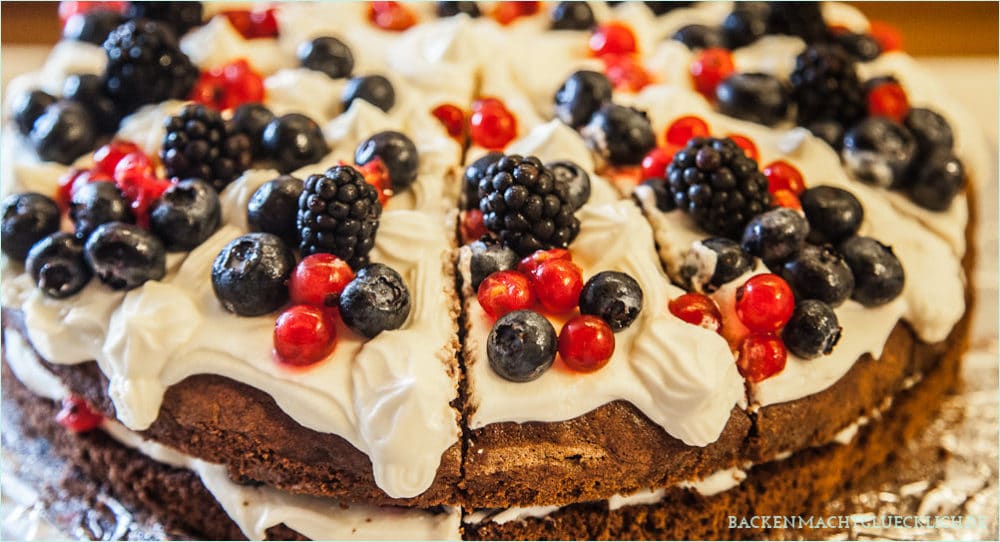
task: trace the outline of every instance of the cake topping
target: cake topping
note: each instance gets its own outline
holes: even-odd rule
[[[338,308],[341,293],[350,281],[354,279],[354,273],[344,261],[331,254],[319,253],[304,257],[294,269],[289,281],[289,295],[292,303],[324,308]]]
[[[841,47],[831,44],[817,44],[809,47],[796,58],[796,66],[790,76],[792,88],[792,99],[797,107],[797,123],[812,130],[815,122],[836,121],[842,128],[851,126],[865,115],[866,110],[864,89],[857,75],[855,60]]]
[[[503,153],[493,151],[477,159],[465,169],[463,177],[463,208],[468,209],[478,209],[479,205],[479,184],[489,167],[503,157]]]
[[[646,113],[637,109],[612,103],[604,103],[591,117],[587,125],[581,129],[581,133],[590,149],[607,161],[614,165],[639,165],[647,153],[656,146],[656,138]]]
[[[588,30],[594,27],[596,21],[591,7],[585,2],[567,1],[557,3],[551,13],[551,24],[550,28],[554,30]]]
[[[568,203],[576,210],[580,209],[590,199],[591,191],[591,184],[590,177],[584,169],[578,165],[569,161],[563,160],[545,164],[545,167],[552,171],[556,183],[562,183],[566,185],[568,194]]]
[[[643,297],[643,292],[638,282],[628,274],[616,271],[603,271],[596,274],[587,281],[580,292],[579,299],[580,313],[596,316],[605,321],[615,333],[632,325],[642,309]]]
[[[333,351],[336,346],[336,325],[330,313],[314,306],[302,305],[295,305],[282,312],[276,320],[273,336],[273,341],[276,358],[281,363],[298,367],[308,366],[327,358]]]
[[[481,14],[477,2],[473,1],[438,1],[436,4],[436,12],[439,17],[451,17],[460,14],[464,14],[472,18],[478,18]]]
[[[689,24],[677,29],[670,39],[680,42],[692,50],[719,47],[725,47],[726,43],[725,38],[720,27],[709,26],[702,24]]]
[[[89,406],[83,398],[73,395],[65,397],[62,401],[62,408],[56,417],[56,421],[68,430],[74,433],[84,433],[95,429],[99,427],[103,421],[103,417]]]
[[[731,53],[723,48],[716,47],[705,49],[698,53],[692,62],[689,69],[693,80],[694,88],[709,100],[714,100],[717,86],[724,80],[734,73],[735,69]]]
[[[62,99],[79,103],[90,113],[95,131],[100,134],[111,134],[119,128],[120,115],[113,101],[106,95],[102,79],[96,74],[74,74],[67,77],[63,84]]]
[[[273,234],[279,237],[289,246],[298,246],[300,242],[299,232],[297,226],[298,202],[304,188],[304,183],[301,179],[288,175],[282,175],[269,181],[258,187],[249,200],[247,206],[247,223],[251,231],[259,231]]]
[[[762,172],[768,180],[768,191],[773,194],[780,190],[787,190],[798,196],[802,194],[806,187],[802,174],[794,165],[782,160],[778,160],[769,164],[763,168]]]
[[[510,24],[519,18],[534,15],[540,8],[539,2],[531,0],[503,0],[496,3],[491,13],[492,18],[502,25],[506,25]]]
[[[482,282],[489,276],[497,272],[512,269],[518,264],[518,254],[511,249],[501,244],[489,237],[472,242],[469,246],[470,252],[470,285],[474,291],[479,289]]]
[[[562,85],[555,95],[554,99],[556,116],[565,123],[578,129],[585,125],[596,111],[605,103],[611,101],[612,95],[612,84],[604,74],[595,71],[581,70],[573,73]]]
[[[950,149],[936,149],[930,154],[921,160],[921,166],[915,178],[909,186],[908,191],[911,200],[923,207],[935,211],[945,211],[964,186],[966,177],[964,167],[962,163]]]
[[[473,143],[492,150],[500,150],[507,146],[517,135],[517,119],[501,100],[494,98],[480,98],[472,103],[472,113],[469,119],[469,133]]]
[[[48,107],[56,102],[57,98],[41,90],[35,89],[30,91],[18,94],[14,98],[12,108],[12,113],[16,124],[21,134],[25,135],[29,135],[35,122],[45,111]]]
[[[369,6],[369,20],[376,26],[385,30],[394,31],[403,31],[411,27],[417,23],[416,15],[404,4],[396,1],[372,1]]]
[[[208,183],[217,191],[221,191],[249,167],[252,159],[250,139],[244,134],[235,131],[231,124],[225,122],[219,112],[199,104],[193,104],[184,107],[177,115],[169,117],[165,123],[166,134],[160,154],[167,176],[173,178],[198,178]]]
[[[883,187],[899,187],[904,183],[906,174],[914,159],[917,152],[917,145],[914,137],[904,126],[885,117],[867,117],[847,130],[843,138],[842,158],[850,174],[859,180]]]
[[[214,188],[205,182],[198,179],[188,179],[173,183],[152,205],[149,212],[151,231],[163,241],[167,250],[173,252],[192,250],[210,237],[221,225],[221,207],[218,195]]]
[[[636,93],[653,82],[653,77],[645,69],[636,55],[615,55],[609,54],[601,57],[604,67],[604,71],[615,90],[630,93]]]
[[[261,157],[265,155],[263,148],[263,134],[267,126],[276,116],[263,104],[256,102],[246,102],[237,106],[234,111],[230,122],[234,131],[245,134],[250,140],[253,157]]]
[[[80,101],[59,100],[45,108],[44,112],[34,120],[29,136],[31,143],[39,158],[46,161],[52,161],[67,165],[72,163],[76,158],[93,148],[97,135],[92,115]]]
[[[403,325],[409,316],[411,305],[411,296],[408,288],[398,272],[384,264],[373,263],[360,268],[353,280],[349,282],[340,295],[339,304],[339,313],[344,323],[355,332],[370,339],[376,336],[383,331],[397,329]]]
[[[709,126],[701,117],[687,115],[676,118],[667,128],[664,133],[664,138],[668,145],[672,145],[680,147],[687,145],[690,140],[696,137],[708,137],[710,134]]]
[[[535,294],[530,277],[523,272],[512,270],[500,270],[491,274],[481,281],[477,289],[477,299],[484,310],[491,318],[499,318],[513,311],[531,308],[535,301]]]
[[[791,318],[782,331],[782,338],[787,349],[797,356],[804,359],[813,359],[822,355],[830,354],[840,338],[842,329],[840,325],[836,314],[829,305],[821,301],[813,299],[806,299],[798,302]]]
[[[810,231],[809,223],[801,214],[793,210],[785,208],[776,208],[754,217],[745,227],[741,242],[742,248],[747,252],[762,259],[768,265],[775,265],[785,262],[801,249]]]
[[[434,117],[438,119],[445,128],[449,135],[464,144],[464,139],[466,120],[465,113],[459,106],[449,103],[445,103],[434,107],[431,112]]]
[[[680,274],[686,281],[688,286],[698,292],[712,292],[721,286],[739,277],[752,270],[754,263],[753,257],[741,248],[740,244],[728,238],[715,237],[705,239],[694,243],[689,251],[681,268]]]
[[[716,303],[707,295],[695,292],[688,292],[669,301],[668,308],[671,314],[688,323],[719,333],[722,328],[722,315]]]
[[[564,324],[559,334],[558,341],[558,352],[565,365],[574,371],[584,373],[591,373],[604,367],[610,360],[615,348],[615,337],[613,332],[605,321],[595,316],[579,315],[574,317]]]
[[[725,37],[726,44],[733,49],[751,44],[766,34],[768,29],[768,18],[771,11],[765,2],[735,2],[731,13],[726,16],[722,23],[722,31]]]
[[[588,45],[593,56],[600,57],[610,54],[621,55],[634,53],[638,51],[637,41],[631,28],[625,23],[613,21],[598,26],[591,35]]]
[[[355,99],[362,99],[374,105],[383,111],[388,112],[395,104],[396,99],[395,90],[389,80],[381,75],[370,75],[354,77],[348,80],[347,84],[344,88],[341,99],[344,111],[348,110]]]
[[[759,151],[753,140],[745,136],[737,134],[728,134],[727,137],[733,141],[739,148],[743,150],[747,158],[749,158],[755,162],[759,162]]]
[[[735,295],[737,316],[744,325],[753,332],[768,333],[777,331],[785,325],[793,313],[795,305],[795,298],[790,287],[781,277],[768,273],[753,276],[737,289]]]
[[[119,10],[113,9],[109,6],[99,6],[92,9],[75,13],[65,20],[62,30],[62,39],[80,41],[100,46],[114,29],[124,22],[125,18]],[[60,5],[65,3],[81,5],[94,4],[106,4],[106,2],[60,2]]]
[[[202,24],[203,16],[203,8],[200,1],[133,1],[127,3],[126,16],[131,19],[137,19],[142,18],[155,20],[167,26],[173,30],[176,37],[179,38],[193,28]]]
[[[843,31],[834,33],[834,38],[838,44],[842,46],[848,53],[855,57],[860,61],[867,62],[874,60],[882,53],[882,48],[878,41],[872,36],[868,34],[864,34],[847,31]]]
[[[166,273],[166,251],[161,241],[149,232],[137,226],[118,222],[111,222],[100,225],[87,239],[84,248],[84,255],[87,263],[95,275],[106,285],[115,290],[132,290],[151,280],[160,280]]]
[[[827,246],[806,245],[802,250],[780,268],[780,273],[792,289],[797,300],[814,299],[835,307],[840,305],[850,297],[854,287],[854,279],[850,268],[841,256],[837,254]]]
[[[816,244],[829,243],[837,243],[855,234],[859,229],[864,217],[864,210],[857,198],[850,192],[841,188],[829,186],[819,186],[803,191],[801,195],[802,208],[810,225],[808,238],[809,242]]]
[[[297,56],[301,66],[307,68],[321,72],[333,79],[348,78],[354,69],[354,57],[352,52],[346,44],[337,38],[329,36],[315,38],[310,41],[303,42],[297,49]]]
[[[853,273],[855,285],[851,298],[863,305],[870,307],[886,304],[896,298],[902,292],[905,280],[903,266],[890,248],[869,237],[856,236],[848,239],[838,245],[838,250]]]
[[[900,84],[894,81],[886,81],[874,85],[869,89],[867,94],[868,114],[872,116],[883,116],[900,123],[907,117],[910,107],[906,93]]]
[[[786,84],[772,75],[760,73],[736,73],[724,79],[716,86],[715,93],[716,104],[720,113],[736,118],[770,126],[776,125],[786,119],[789,108],[789,98]]]
[[[640,165],[641,169],[641,178],[645,181],[660,180],[662,185],[665,180],[666,170],[673,159],[673,156],[678,148],[672,145],[668,147],[656,147],[644,156]],[[672,198],[670,207],[673,207]]]
[[[81,184],[75,189],[69,204],[69,217],[74,222],[76,237],[83,241],[100,225],[109,222],[115,222],[134,223],[134,218],[129,204],[115,184],[109,180]]]
[[[904,121],[906,127],[916,139],[920,155],[929,155],[933,149],[938,148],[952,149],[954,139],[953,132],[947,121],[939,113],[925,108],[915,107],[910,109]]]
[[[296,113],[291,113],[272,119],[266,126],[262,134],[262,147],[265,152],[275,163],[276,168],[283,173],[288,173],[321,160],[329,151],[324,135],[319,125],[309,117]]]
[[[519,310],[509,313],[497,320],[489,334],[486,347],[487,355],[491,368],[504,379],[516,382],[527,382],[537,379],[552,366],[557,350],[557,336],[551,323],[539,313],[529,310]]]
[[[34,244],[29,253],[26,262],[26,269],[41,291],[47,296],[59,299],[68,297],[80,291],[90,281],[91,273],[84,260],[82,242],[74,236],[66,233],[57,232]]]
[[[753,383],[759,382],[772,376],[782,371],[787,363],[787,350],[781,339],[771,334],[752,334],[740,343],[737,365],[740,374],[749,381]]]
[[[262,76],[252,68],[245,59],[241,58],[231,62],[214,67],[202,73],[192,89],[189,98],[193,101],[221,111],[233,109],[245,103],[254,103],[263,101],[265,97],[264,81]]]
[[[29,192],[10,195],[4,198],[2,206],[2,225],[0,243],[3,253],[16,261],[23,262],[32,246],[38,241],[59,230],[60,220],[60,210],[54,201],[44,195]]]
[[[374,160],[380,160],[387,170],[392,189],[397,192],[408,188],[417,178],[419,163],[419,157],[416,146],[410,138],[398,131],[386,131],[377,133],[359,144],[355,152],[355,163],[360,166],[364,166]]]
[[[332,253],[343,259],[356,269],[368,263],[368,253],[372,249],[382,210],[377,191],[355,168],[348,166],[334,166],[321,175],[312,175],[306,179],[299,203],[297,222],[301,240],[300,248],[304,256],[315,253]]]
[[[286,284],[295,266],[294,255],[278,236],[265,233],[250,233],[234,239],[221,250],[213,263],[211,275],[213,288],[218,299],[226,310],[242,316],[259,316],[276,310],[288,301],[289,296]]]
[[[569,259],[556,258],[540,262],[530,273],[531,282],[537,298],[546,311],[552,314],[560,314],[568,312],[577,307],[583,285],[582,273],[579,267]]]

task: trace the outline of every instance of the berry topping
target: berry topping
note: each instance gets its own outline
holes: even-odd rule
[[[783,34],[801,37],[806,43],[812,43],[826,39],[827,29],[819,3],[811,2],[769,2],[768,32],[774,34]]]
[[[129,7],[129,2],[123,1],[73,1],[63,0],[58,3],[57,11],[61,26],[65,26],[70,18],[78,14],[84,14],[93,11],[102,10],[113,11],[123,15]]]
[[[770,12],[770,8],[766,2],[734,2],[732,11],[722,22],[722,32],[729,47],[734,49],[748,45],[763,37],[767,32],[767,22]]]
[[[235,108],[242,104],[260,102],[265,99],[265,90],[263,77],[252,68],[245,59],[241,58],[226,64],[214,67],[202,74],[192,90],[189,98],[193,101],[221,111]]]
[[[212,265],[212,283],[215,294],[225,310],[241,316],[259,316],[277,310],[289,300],[287,283],[295,267],[294,254],[277,236],[265,233],[250,233],[234,239],[221,250]]]
[[[920,161],[920,166],[915,178],[907,188],[911,200],[923,207],[935,211],[943,211],[948,209],[953,199],[961,190],[965,182],[965,171],[962,163],[951,150],[944,148],[938,148]]]
[[[29,135],[36,120],[45,112],[48,107],[56,102],[56,97],[38,89],[16,95],[13,102],[12,109],[15,122],[21,134],[25,135]]]
[[[494,372],[506,380],[517,382],[528,382],[538,378],[552,366],[557,350],[557,338],[554,328],[545,317],[536,312],[528,310],[519,310],[507,314],[496,321],[487,339],[487,354],[490,365]]]
[[[656,207],[660,211],[665,213],[676,209],[676,205],[664,178],[650,178],[643,181],[640,186],[646,187],[652,192]],[[633,197],[641,206],[642,204],[638,197],[638,191],[633,193]]]
[[[104,43],[110,33],[126,20],[118,10],[98,8],[89,10],[84,13],[77,13],[67,19],[63,27],[62,34],[62,39],[85,42],[100,46]],[[91,2],[78,2],[87,4]]]
[[[579,267],[567,259],[552,259],[541,263],[531,272],[531,282],[535,292],[541,304],[549,313],[560,314],[573,310],[577,306],[583,286],[582,273]]]
[[[419,158],[416,146],[410,138],[400,132],[392,131],[383,131],[372,136],[360,143],[355,152],[355,161],[357,165],[363,166],[374,160],[381,160],[387,171],[393,190],[398,192],[407,188],[417,179]]]
[[[301,66],[313,70],[321,72],[333,79],[349,78],[354,67],[354,59],[351,49],[342,41],[334,37],[324,36],[301,43],[297,50],[297,56]]]
[[[42,239],[31,248],[26,261],[26,269],[41,291],[47,296],[58,299],[68,297],[80,291],[90,281],[91,273],[84,260],[82,241],[70,234],[57,232]]]
[[[851,298],[868,307],[883,305],[893,300],[902,292],[905,281],[905,274],[901,263],[890,248],[869,237],[856,236],[848,239],[838,246],[838,250],[853,273],[855,285]]]
[[[394,88],[388,79],[381,75],[358,76],[349,79],[343,91],[342,98],[343,109],[347,111],[356,98],[369,102],[386,113],[394,106],[396,98]]]
[[[763,168],[762,172],[768,180],[768,191],[773,194],[780,190],[786,190],[790,191],[797,196],[802,194],[806,187],[802,174],[796,167],[787,162],[782,160],[778,160],[769,164]]]
[[[322,159],[329,151],[322,131],[318,124],[307,116],[296,113],[291,113],[272,119],[266,126],[262,134],[262,147],[265,153],[276,162],[277,169],[283,173],[288,173],[307,165],[315,163]]]
[[[556,184],[565,184],[568,196],[568,203],[576,210],[580,209],[589,199],[591,194],[591,184],[589,175],[581,167],[574,163],[569,161],[558,161],[545,164],[545,167],[552,171]]]
[[[82,170],[73,168],[59,178],[56,196],[56,201],[61,210],[68,210],[73,194],[85,185],[97,182],[113,182],[113,178],[109,175],[95,169],[87,170]]]
[[[713,27],[701,24],[688,24],[678,29],[671,37],[671,39],[680,42],[692,50],[710,48],[725,47],[725,39],[720,27]]]
[[[189,179],[174,183],[151,205],[149,213],[151,231],[163,241],[167,250],[172,252],[192,250],[210,237],[218,228],[221,222],[221,204],[217,193],[209,184],[197,179]]]
[[[586,2],[566,1],[558,3],[552,11],[551,16],[552,21],[551,25],[551,29],[556,30],[589,30],[597,23],[591,8]]]
[[[134,222],[129,202],[125,199],[115,184],[108,181],[101,181],[79,185],[73,191],[69,206],[69,215],[75,226],[75,233],[78,239],[85,240],[99,225],[110,222],[121,222],[130,223]]]
[[[917,145],[914,137],[904,126],[885,117],[867,117],[846,131],[843,138],[842,158],[852,176],[862,181],[884,187],[899,186],[904,180],[907,172],[916,155]]]
[[[517,270],[529,276],[533,275],[540,265],[551,260],[561,260],[572,261],[572,257],[569,251],[565,249],[551,249],[547,250],[539,250],[521,259],[517,264]]]
[[[656,138],[646,113],[634,108],[607,103],[595,112],[581,132],[589,148],[614,165],[639,165],[646,154],[656,146]]]
[[[410,293],[401,276],[393,269],[383,264],[373,263],[359,269],[355,277],[342,291],[339,302],[339,310],[343,322],[356,333],[371,339],[383,331],[401,328],[408,317],[411,306],[411,298]]]
[[[369,11],[369,18],[374,25],[385,30],[392,31],[403,31],[411,27],[417,23],[417,19],[414,13],[403,3],[394,1],[371,1]]]
[[[772,334],[752,334],[742,341],[739,348],[739,356],[737,360],[737,366],[740,374],[750,382],[759,382],[774,375],[783,370],[787,361],[787,350],[781,340]]]
[[[597,26],[589,39],[588,45],[593,56],[599,57],[610,54],[623,55],[637,52],[638,48],[635,36],[631,28],[623,22],[610,22]]]
[[[544,167],[538,158],[507,155],[488,167],[480,182],[478,194],[485,227],[499,237],[502,243],[523,256],[539,250],[567,247],[578,234],[580,224],[574,213],[575,209],[570,201],[569,188],[566,184],[557,183],[551,171]]]
[[[715,90],[716,103],[720,112],[729,116],[770,126],[780,123],[787,117],[789,106],[789,99],[785,84],[774,76],[761,73],[737,73],[728,77],[718,84]]]
[[[665,140],[668,144],[680,147],[686,146],[691,139],[696,137],[700,137],[704,138],[709,136],[709,128],[706,122],[702,119],[696,116],[683,116],[676,119],[670,124],[665,132]]]
[[[903,122],[909,111],[909,105],[906,93],[900,84],[892,81],[888,81],[874,85],[869,91],[867,97],[868,115],[886,117],[896,122]]]
[[[802,209],[801,203],[798,197],[792,191],[784,189],[773,191],[772,196],[772,202],[775,207],[782,207],[799,211],[803,210]]]
[[[276,320],[273,336],[274,351],[279,362],[291,366],[301,367],[314,364],[328,357],[336,348],[336,324],[328,313],[315,307],[303,305],[295,305],[282,312]]]
[[[140,152],[126,154],[117,164],[113,177],[117,186],[130,205],[136,223],[143,227],[148,227],[149,223],[148,211],[153,202],[170,186],[168,182],[154,178],[152,170],[152,165],[148,157]]]
[[[750,254],[759,257],[768,265],[775,265],[786,261],[801,249],[810,231],[809,224],[801,214],[791,209],[778,207],[755,217],[748,223],[743,233],[741,244],[742,248]]]
[[[716,96],[716,89],[719,84],[735,72],[732,56],[728,50],[718,47],[713,47],[702,50],[691,63],[690,70],[693,80],[694,87],[697,91],[710,100]]]
[[[437,106],[431,111],[432,115],[440,121],[450,136],[457,139],[462,143],[465,130],[465,113],[461,108],[454,104],[446,103]]]
[[[829,305],[817,300],[805,300],[798,303],[792,316],[782,332],[782,338],[788,350],[798,357],[805,359],[812,359],[822,355],[830,354],[840,338],[842,329],[835,313]]]
[[[738,243],[728,238],[715,237],[696,242],[688,253],[681,270],[681,274],[695,290],[710,292],[750,271],[753,266],[753,257],[742,249]]]
[[[583,287],[579,296],[579,305],[581,314],[587,314],[599,317],[607,323],[615,333],[630,326],[636,319],[642,309],[643,299],[643,292],[638,282],[628,274],[615,271],[602,271],[589,279]]]
[[[478,18],[481,14],[477,2],[473,1],[438,1],[436,4],[436,12],[439,17],[451,17],[460,14],[465,14],[472,18]]]
[[[312,175],[306,179],[299,203],[297,222],[301,240],[300,248],[303,255],[318,253],[332,253],[346,261],[355,269],[368,263],[368,254],[373,247],[382,209],[376,189],[355,169],[349,166],[334,166],[321,175]]]
[[[486,313],[493,318],[499,318],[512,311],[530,308],[534,303],[535,297],[529,277],[522,272],[511,270],[501,270],[491,274],[481,281],[477,289],[477,297],[480,304]]]
[[[2,226],[0,230],[0,249],[9,257],[19,262],[23,262],[34,244],[49,235],[58,231],[60,223],[60,210],[52,199],[38,193],[26,192],[5,197],[2,204]]]
[[[615,89],[624,92],[635,93],[652,83],[652,77],[645,69],[641,62],[633,55],[606,55],[602,57],[605,67],[605,73]]]
[[[83,433],[91,431],[99,427],[103,421],[103,417],[89,406],[84,399],[77,396],[70,396],[62,399],[62,408],[56,417],[56,421],[68,430],[74,433]]]
[[[854,235],[860,227],[864,216],[864,210],[857,198],[849,191],[830,186],[818,186],[804,191],[800,197],[802,208],[809,222],[810,230],[808,237],[809,242],[816,244],[835,243]]]
[[[67,165],[71,164],[75,159],[93,148],[97,134],[92,115],[80,102],[61,100],[48,106],[33,124],[29,135],[31,143],[39,158],[45,161],[52,161]]]
[[[87,239],[84,248],[84,256],[87,263],[97,277],[105,284],[115,290],[130,290],[138,287],[150,280],[160,280],[166,273],[166,252],[160,240],[149,232],[137,226],[118,222],[111,222],[99,225]]]
[[[334,308],[338,307],[341,294],[349,282],[354,279],[354,273],[346,262],[331,254],[320,253],[305,257],[295,268],[289,280],[289,291],[291,302],[295,304],[326,308]]]
[[[143,18],[157,21],[165,25],[172,30],[178,39],[193,28],[201,25],[203,20],[203,9],[201,2],[191,1],[133,1],[128,3],[125,15],[130,19],[138,19]]]
[[[539,2],[533,1],[512,0],[510,1],[501,1],[497,2],[491,14],[492,18],[502,25],[508,25],[518,18],[533,15],[539,10]]]
[[[470,137],[474,143],[488,149],[502,149],[517,136],[517,120],[513,113],[507,109],[503,102],[496,99],[482,99],[474,102],[469,122]]]
[[[854,287],[854,280],[851,270],[843,259],[829,248],[807,245],[794,257],[782,266],[780,273],[792,289],[797,300],[815,299],[835,307],[840,305],[849,298]]]
[[[833,120],[843,126],[850,126],[865,115],[866,110],[864,90],[856,72],[856,61],[842,48],[832,44],[817,44],[810,46],[796,58],[796,66],[790,76],[792,87],[792,100],[797,106],[797,121],[799,125],[810,127],[814,121]]]
[[[95,169],[109,176],[113,176],[120,161],[127,155],[134,153],[138,153],[144,157],[145,156],[139,146],[130,141],[118,139],[114,139],[110,142],[102,146],[95,151],[93,155]]]
[[[888,23],[881,21],[870,21],[870,28],[869,30],[871,35],[879,45],[883,52],[902,50],[902,36],[899,30]]]
[[[734,142],[739,148],[743,150],[747,158],[749,158],[755,162],[759,162],[759,152],[755,143],[749,138],[745,136],[736,134],[730,134],[726,136]]]
[[[642,179],[663,179],[666,175],[667,168],[673,159],[673,156],[677,149],[674,147],[669,148],[658,147],[652,150],[642,159],[641,166],[641,171]]]
[[[488,238],[472,242],[469,246],[470,252],[470,278],[472,290],[478,290],[485,278],[499,271],[513,270],[518,264],[518,255],[512,250],[499,244],[491,239]]]
[[[700,293],[691,292],[682,295],[669,301],[668,306],[670,313],[686,322],[719,333],[722,328],[722,315],[716,303],[709,297]]]
[[[593,71],[581,70],[573,73],[562,85],[555,95],[554,99],[556,116],[565,123],[575,128],[579,128],[585,125],[593,114],[605,103],[611,101],[612,95],[612,85],[609,79],[604,74]]]
[[[783,327],[790,317],[794,310],[795,300],[792,290],[782,278],[773,274],[760,274],[752,277],[735,291],[736,313],[741,322],[751,331],[764,333],[776,331]]]
[[[248,102],[238,106],[233,113],[231,123],[233,131],[244,134],[250,139],[253,156],[261,156],[265,154],[263,148],[263,134],[267,126],[275,117],[269,109],[260,103],[254,102]]]
[[[558,351],[563,362],[574,371],[582,373],[594,372],[604,367],[610,360],[615,348],[615,339],[613,331],[602,319],[587,315],[578,315],[566,322],[559,333],[558,342]]]
[[[261,38],[275,38],[279,36],[278,25],[275,15],[275,8],[266,8],[264,9],[253,9],[250,13],[250,26],[248,35],[246,36],[248,39]]]
[[[934,111],[923,108],[911,108],[904,121],[904,125],[912,134],[916,140],[921,155],[929,155],[934,149],[939,148],[952,149],[954,140],[952,129],[945,118]]]
[[[466,168],[463,178],[463,209],[478,209],[479,205],[478,187],[480,182],[485,175],[488,168],[504,156],[501,152],[490,152],[476,160]]]
[[[865,34],[860,34],[847,31],[840,33],[835,36],[836,42],[846,50],[851,55],[863,62],[868,62],[876,59],[882,53],[882,49],[877,40],[872,36]]]
[[[117,131],[120,117],[114,102],[106,95],[102,80],[98,75],[90,74],[75,74],[68,76],[64,82],[62,94],[62,99],[77,102],[84,106],[91,115],[95,130],[102,134],[109,134]]]
[[[301,179],[288,175],[282,175],[263,184],[252,194],[247,207],[247,222],[251,231],[259,231],[273,234],[279,236],[288,246],[298,246],[300,241],[297,225],[298,201],[303,191],[304,183]]]
[[[765,210],[770,204],[770,196],[767,191],[767,180],[757,168],[756,162],[746,157],[745,153],[730,139],[701,138],[697,137],[690,140],[686,147],[677,152],[667,170],[667,181],[677,207],[688,212],[698,225],[711,234],[736,238],[750,219]]]
[[[167,131],[159,154],[168,178],[197,178],[209,183],[215,190],[220,192],[250,166],[252,158],[251,142],[246,135],[234,131],[231,125],[226,123],[218,112],[197,103],[185,107],[178,114],[168,118],[164,124]]]

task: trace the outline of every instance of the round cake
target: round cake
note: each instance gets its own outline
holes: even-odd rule
[[[63,37],[40,69],[8,84],[2,141],[3,394],[20,432],[42,437],[84,477],[181,536],[212,539],[740,539],[782,536],[781,529],[748,521],[757,516],[806,517],[879,466],[934,418],[936,407],[955,387],[972,305],[971,182],[989,175],[990,163],[976,120],[901,49],[898,32],[837,3],[539,2],[331,3],[62,2]]]

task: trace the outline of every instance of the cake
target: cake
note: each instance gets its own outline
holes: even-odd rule
[[[604,539],[755,538],[779,536],[778,530],[731,521],[756,515],[807,515],[879,465],[934,418],[935,408],[956,385],[971,303],[971,182],[990,171],[975,120],[904,52],[895,35],[842,4],[784,3],[562,2],[294,3],[269,5],[64,2],[64,36],[42,68],[10,83],[3,132],[3,397],[26,433],[42,435],[86,477],[182,536],[216,539]]]

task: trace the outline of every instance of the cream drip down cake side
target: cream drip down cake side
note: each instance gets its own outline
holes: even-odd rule
[[[15,78],[8,90],[3,139],[3,327],[6,397],[24,410],[38,396],[60,421],[23,415],[87,472],[110,483],[130,505],[142,508],[141,485],[162,483],[171,467],[184,473],[171,481],[199,498],[155,508],[164,523],[207,538],[731,538],[720,512],[821,505],[837,489],[881,463],[901,435],[912,434],[953,383],[970,304],[967,184],[990,169],[975,121],[885,32],[846,5],[805,3],[513,2],[215,4],[134,2],[102,5],[67,4],[64,35],[40,71]],[[142,483],[72,451],[80,446],[148,469]],[[185,515],[185,506],[218,512]]]

